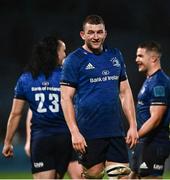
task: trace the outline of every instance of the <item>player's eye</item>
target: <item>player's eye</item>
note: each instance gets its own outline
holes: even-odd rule
[[[94,31],[88,31],[87,35],[88,34],[90,35],[94,34]]]

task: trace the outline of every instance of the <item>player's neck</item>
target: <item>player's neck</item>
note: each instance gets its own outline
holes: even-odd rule
[[[82,46],[83,48],[84,49],[90,53],[96,54],[100,54],[103,50],[103,46],[102,45],[100,49],[91,49],[85,44]]]
[[[147,77],[150,77],[151,76],[156,72],[162,68],[160,66],[156,66],[158,67],[153,68],[146,73]]]

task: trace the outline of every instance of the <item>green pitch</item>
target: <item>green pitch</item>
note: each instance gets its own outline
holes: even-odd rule
[[[1,172],[0,175],[0,179],[32,179],[32,174],[27,172],[8,172],[4,173],[6,172]],[[170,179],[170,171],[166,172],[165,171],[164,178],[165,179]],[[64,177],[64,179],[69,179],[68,175],[66,174]],[[107,180],[107,177],[106,178]]]

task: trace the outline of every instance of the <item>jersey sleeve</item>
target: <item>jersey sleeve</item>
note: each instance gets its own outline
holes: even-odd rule
[[[14,98],[18,99],[22,99],[25,100],[26,98],[24,92],[23,84],[23,80],[22,75],[18,80],[15,87],[14,92]]]
[[[154,85],[153,84],[151,91],[151,97],[150,104],[153,105],[167,105],[168,103],[168,94],[167,90],[166,85],[158,84]]]
[[[79,73],[78,64],[77,57],[73,55],[68,56],[65,60],[65,62],[64,62],[61,76],[60,85],[69,86],[76,88],[78,83],[78,71]]]
[[[117,49],[119,58],[120,60],[121,68],[120,81],[123,81],[127,79],[126,66],[124,62],[124,59],[122,53],[121,54],[120,50]]]

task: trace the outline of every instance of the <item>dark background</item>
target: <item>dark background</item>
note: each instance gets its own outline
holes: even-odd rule
[[[55,0],[0,0],[0,81],[0,137],[2,138],[5,133],[7,120],[11,107],[13,96],[13,91],[16,81],[29,58],[33,44],[46,35],[57,33],[61,36],[66,43],[68,52],[69,52],[82,45],[82,42],[79,35],[79,31],[81,30],[81,24],[85,17],[90,14],[98,14],[102,16],[105,21],[108,35],[106,42],[113,47],[121,48],[127,67],[127,71],[129,76],[129,80],[131,85],[135,100],[140,87],[145,77],[138,73],[135,59],[136,47],[141,41],[150,40],[156,40],[162,45],[163,53],[162,62],[162,66],[166,73],[170,75],[169,67],[170,63],[168,59],[170,55],[170,37],[170,0],[87,0],[61,0],[63,1]],[[24,115],[18,130],[20,136],[23,141],[25,136],[25,115]]]

